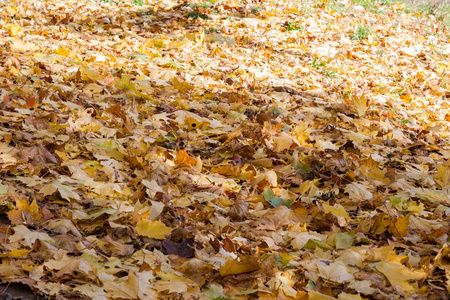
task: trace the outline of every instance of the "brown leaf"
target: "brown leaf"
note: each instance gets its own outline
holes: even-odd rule
[[[242,221],[246,219],[248,213],[248,209],[249,203],[247,202],[242,201],[238,201],[234,203],[234,204],[230,209],[228,213],[229,216],[234,220],[238,221]]]
[[[163,252],[165,254],[173,254],[178,256],[187,258],[191,258],[195,256],[195,247],[194,240],[192,239],[188,239],[180,243],[175,243],[168,239],[163,242],[162,245],[164,249]]]
[[[53,164],[58,164],[58,162],[56,158],[48,151],[41,145],[37,145],[32,147],[26,148],[18,152],[21,159],[27,162],[30,162],[34,164],[43,163],[44,165]]]

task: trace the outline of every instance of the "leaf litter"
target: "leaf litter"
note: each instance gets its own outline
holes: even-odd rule
[[[241,2],[233,0],[202,2],[144,1],[22,1],[0,3],[1,44],[0,89],[1,236],[0,277],[3,282],[27,285],[37,294],[59,299],[349,299],[411,298],[446,299],[450,292],[449,220],[450,210],[449,83],[449,29],[433,17],[406,10],[403,3],[373,2],[371,8],[352,1]]]

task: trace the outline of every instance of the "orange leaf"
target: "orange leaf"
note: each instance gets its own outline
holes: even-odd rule
[[[11,222],[12,225],[18,225],[23,224],[22,211],[16,209],[14,210],[8,211],[7,214],[8,217]]]
[[[36,97],[34,96],[31,97],[26,100],[26,102],[25,107],[27,108],[31,108],[36,106]]]
[[[179,150],[178,154],[175,160],[175,163],[180,166],[192,166],[196,164],[196,159],[188,154],[187,152],[183,150]]]
[[[219,174],[227,176],[232,176],[236,177],[240,175],[240,171],[241,167],[240,166],[224,165],[222,166],[214,166],[211,168],[211,172],[219,173]]]

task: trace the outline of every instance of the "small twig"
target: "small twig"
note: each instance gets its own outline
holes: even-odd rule
[[[8,282],[8,283],[1,293],[0,294],[1,295],[3,295],[9,287],[11,283],[12,282]]]

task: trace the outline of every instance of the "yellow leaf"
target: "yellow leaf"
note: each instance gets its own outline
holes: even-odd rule
[[[381,266],[377,266],[378,271],[384,274],[391,284],[392,286],[396,286],[400,287],[404,291],[412,291],[417,290],[417,286],[410,283],[407,281],[415,281],[420,280],[426,277],[426,273],[421,270],[417,271],[411,270],[399,263],[395,263],[387,261],[384,261]]]
[[[33,43],[29,42],[24,43],[21,39],[17,38],[12,41],[10,46],[12,51],[15,52],[23,52],[32,51],[36,49],[36,47]]]
[[[123,41],[123,42],[115,46],[115,50],[119,52],[124,49],[127,45],[126,41]]]
[[[199,119],[188,117],[186,117],[185,120],[185,124],[188,124],[188,129],[191,130],[195,130],[200,128],[201,126],[202,128],[203,123],[198,120]]]
[[[9,7],[5,7],[7,8],[5,9],[8,14],[12,16],[17,15],[15,14],[19,13],[19,8],[16,6],[7,6]]]
[[[16,200],[16,207],[18,210],[27,211],[29,206],[27,200],[23,199],[20,199]]]
[[[12,223],[17,225],[30,220],[29,218],[30,216],[32,221],[39,221],[42,215],[39,212],[39,208],[35,200],[34,200],[30,206],[27,201],[28,200],[23,199],[20,199],[16,200],[16,209],[11,211],[7,212],[8,217]],[[23,214],[24,212],[28,213],[29,217],[27,217]]]
[[[276,136],[273,137],[273,140],[276,145],[275,149],[273,150],[279,153],[284,151],[290,148],[293,143],[293,140],[291,136],[285,133],[281,133],[280,135]]]
[[[67,161],[71,159],[68,157],[66,152],[62,152],[62,151],[55,150],[55,152],[63,161]]]
[[[339,204],[335,204],[334,206],[329,205],[326,203],[325,202],[322,206],[322,210],[323,209],[325,213],[330,213],[335,216],[339,217],[343,217],[347,220],[351,219],[343,206]]]
[[[405,5],[404,3],[401,3],[397,1],[394,5],[394,7],[393,5],[394,10],[400,10],[404,9]]]
[[[385,184],[387,184],[391,181],[386,177],[386,171],[379,168],[380,163],[375,161],[369,155],[369,158],[367,159],[362,160],[361,163],[360,169],[363,174],[367,177],[381,182]]]
[[[435,180],[438,185],[442,188],[443,188],[449,185],[450,183],[450,168],[447,162],[446,164],[442,165],[443,164],[438,165],[437,173],[435,176]]]
[[[243,257],[242,256],[240,260],[234,259],[228,259],[225,265],[220,267],[220,275],[223,276],[233,275],[251,272],[258,270],[260,268],[259,263],[256,257],[249,256],[247,257]]]
[[[336,300],[336,298],[322,294],[312,290],[311,289],[308,293],[309,300]]]
[[[136,228],[137,233],[140,235],[155,239],[161,239],[161,240],[165,239],[165,235],[169,234],[172,230],[172,228],[166,226],[160,221],[156,221],[142,220],[137,223]]]
[[[358,294],[349,294],[347,293],[343,292],[339,294],[338,299],[339,300],[360,300],[362,299],[360,295]]]
[[[240,7],[240,4],[238,0],[228,0],[226,4],[228,6],[232,8],[239,7]]]
[[[81,77],[82,79],[89,82],[90,81],[94,82],[97,81],[101,80],[103,77],[99,72],[88,67],[83,65],[80,67]]]
[[[409,227],[409,215],[405,216],[399,216],[395,222],[396,223],[391,223],[389,227],[389,232],[395,236],[403,238],[402,237],[406,236],[409,232],[408,225]]]
[[[14,248],[13,250],[7,253],[1,254],[0,253],[0,258],[9,257],[14,258],[18,258],[27,256],[30,251],[24,249],[20,249]]]
[[[205,34],[203,30],[202,29],[198,36],[196,34],[195,40],[200,48],[203,44],[205,39]],[[233,0],[235,1],[237,0]]]
[[[15,24],[14,24],[10,26],[9,25],[8,32],[12,38],[13,37],[14,37],[18,35],[23,31],[23,27],[19,25]]]
[[[120,79],[116,78],[114,81],[116,88],[121,89],[132,91],[136,91],[136,89],[135,85],[132,80],[131,82],[131,77],[127,74],[122,74],[121,78]]]
[[[36,202],[36,200],[34,200],[30,206],[29,205],[28,211],[30,214],[34,222],[35,221],[39,221],[42,216],[39,212],[39,208]]]
[[[89,83],[83,88],[83,92],[87,94],[98,94],[102,92],[104,88],[103,86],[93,83]]]
[[[375,222],[371,228],[371,233],[375,235],[379,235],[385,232],[391,223],[390,217],[383,213],[381,213],[377,215],[375,219]]]
[[[172,83],[175,88],[179,91],[183,93],[189,92],[188,91],[193,89],[193,85],[185,81],[181,80],[176,77],[175,76],[172,80]]]
[[[64,47],[60,46],[57,50],[54,50],[54,53],[57,54],[67,57],[69,57],[70,53],[70,50]]]
[[[368,102],[364,95],[359,96],[353,95],[352,94],[352,99],[359,116],[361,117],[364,116],[364,115],[368,108]]]

